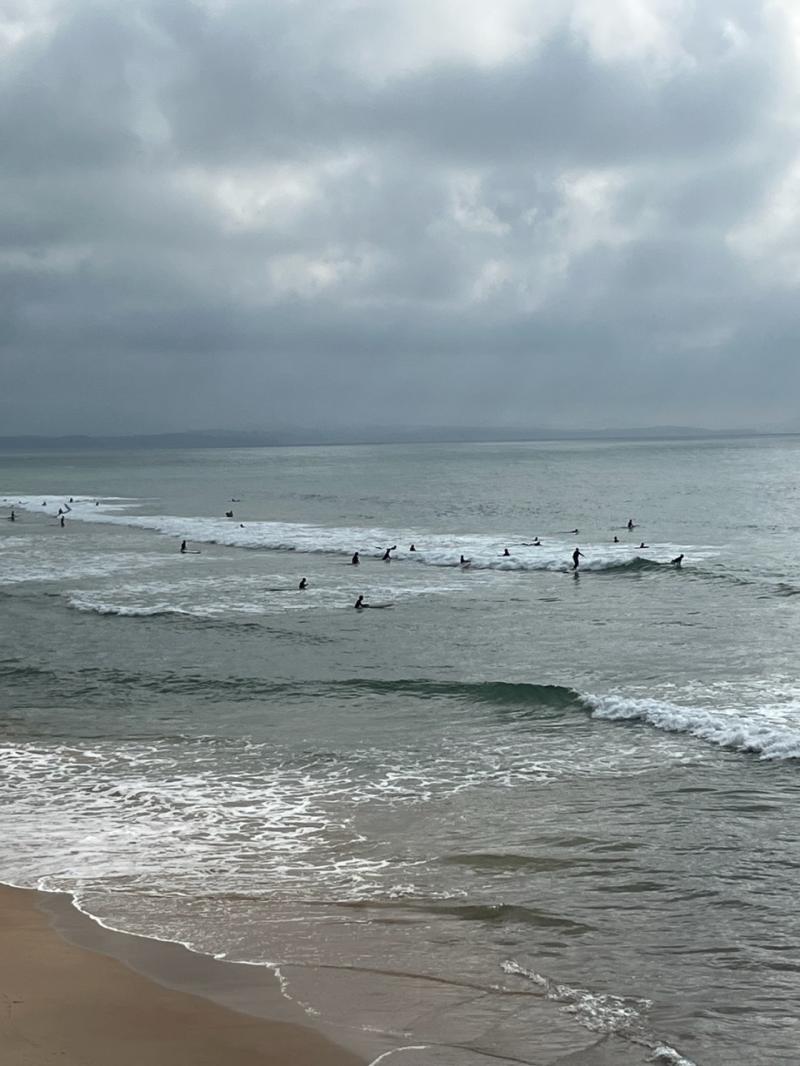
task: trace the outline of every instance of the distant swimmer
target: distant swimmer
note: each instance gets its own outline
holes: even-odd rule
[[[627,529],[630,531],[634,529],[635,525],[632,518],[629,518],[628,522],[627,523]]]
[[[369,604],[364,602],[363,595],[359,595],[354,605],[355,609],[369,608],[370,606]]]
[[[59,519],[60,523],[60,527],[63,528],[65,527],[65,518],[63,514],[62,514]]]
[[[13,508],[10,514],[8,517],[9,520],[13,522],[16,520],[15,512]]]
[[[641,542],[639,546],[638,545],[639,549],[645,549],[650,547],[643,542]]]
[[[351,565],[360,565],[359,553],[357,550],[353,555],[351,561]]]
[[[225,512],[225,517],[232,518],[233,516],[233,512],[234,511],[230,510]]]
[[[684,554],[683,553],[671,560],[671,564],[679,568],[682,566],[682,562],[684,558]]]
[[[574,534],[578,534],[580,529],[576,528],[567,532]]]
[[[471,560],[466,558],[462,554],[459,561],[461,566],[468,566],[471,564]]]
[[[98,507],[99,505],[99,501],[95,501],[95,506]]]
[[[242,523],[240,523],[239,526],[239,528],[245,528],[244,524]]]
[[[613,538],[613,543],[619,543],[619,539],[615,534]]]
[[[577,570],[579,566],[579,558],[585,557],[581,551],[577,547],[572,554],[573,565],[573,569]]]
[[[416,552],[416,549],[414,544],[411,544],[409,548],[409,552]]]
[[[182,540],[180,548],[180,552],[182,553],[186,553],[187,549],[187,542],[186,540]]]
[[[508,548],[505,548],[503,552],[503,557],[510,557],[510,552]]]
[[[74,502],[74,498],[72,497],[69,498],[69,503],[73,503]]]
[[[304,578],[302,578],[298,586],[299,591],[300,590],[306,590],[308,586],[307,584],[307,580],[304,576]]]
[[[532,544],[532,546],[542,546],[541,543],[540,538],[537,536]]]
[[[391,561],[391,554],[392,548],[387,548],[382,558],[384,562],[385,561]]]
[[[240,498],[231,498],[231,501],[229,502],[241,502]]]
[[[43,507],[46,507],[47,505],[47,501],[43,501],[42,504]]]

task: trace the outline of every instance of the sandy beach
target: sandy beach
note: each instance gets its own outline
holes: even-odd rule
[[[2,886],[0,892],[0,1060],[6,1066],[42,1066],[56,1062],[66,1066],[140,1066],[145,1062],[152,1066],[284,1066],[357,1066],[360,1060],[312,1030],[290,1022],[265,1020],[227,1007],[203,997],[160,985],[112,957],[72,944],[53,928],[51,919],[39,905],[40,894]],[[169,954],[191,956],[184,949],[163,945]],[[205,980],[200,971],[213,960],[198,959],[199,981]]]

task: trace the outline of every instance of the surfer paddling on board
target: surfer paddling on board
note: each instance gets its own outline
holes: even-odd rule
[[[307,584],[307,580],[304,576],[304,578],[302,578],[298,586],[299,591],[300,590],[306,590],[308,586]]]
[[[462,554],[459,561],[459,565],[463,567],[467,567],[471,565],[471,560],[466,558]]]
[[[573,570],[577,570],[579,566],[579,559],[585,557],[581,551],[577,547],[572,554],[573,566]]]
[[[650,547],[643,542],[641,542],[639,546],[638,545],[639,549],[645,549]]]
[[[369,608],[370,606],[369,604],[364,602],[363,595],[359,595],[354,605],[354,608],[360,610],[360,609]]]

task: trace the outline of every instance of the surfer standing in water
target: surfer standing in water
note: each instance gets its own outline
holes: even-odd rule
[[[359,553],[357,550],[353,555],[351,561],[351,565],[360,565]]]
[[[671,560],[671,565],[673,565],[677,568],[681,568],[684,557],[683,553],[676,557]]]
[[[577,547],[572,554],[573,566],[573,570],[577,570],[579,566],[579,559],[585,557],[581,551]]]
[[[187,549],[187,542],[186,540],[182,540],[180,548],[180,553],[186,553]]]

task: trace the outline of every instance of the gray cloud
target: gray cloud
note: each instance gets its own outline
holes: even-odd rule
[[[209,427],[408,425],[615,426],[667,423],[768,426],[793,419],[799,333],[794,294],[800,276],[795,68],[790,5],[714,0],[701,6],[654,0],[632,4],[531,6],[510,0],[455,16],[447,2],[355,5],[336,2],[107,4],[30,2],[0,10],[0,412],[4,433],[133,432]]]

